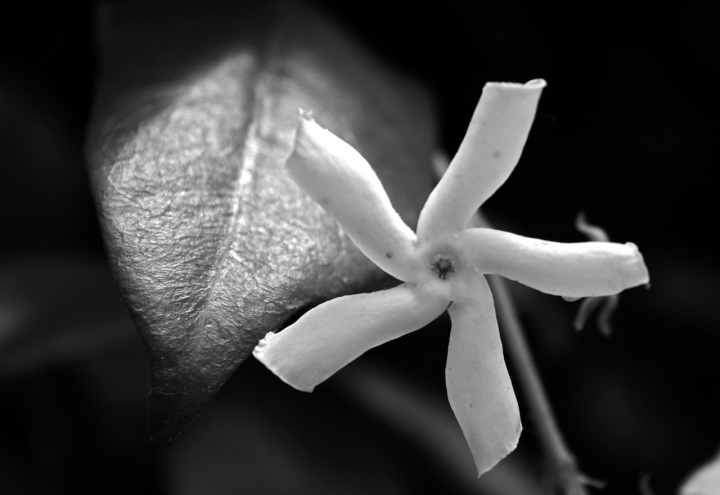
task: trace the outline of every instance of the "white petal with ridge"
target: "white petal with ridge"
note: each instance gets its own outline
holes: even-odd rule
[[[422,288],[403,285],[394,288],[372,293],[341,297],[329,301],[309,311],[296,322],[277,334],[269,333],[258,345],[253,352],[254,356],[284,381],[297,389],[309,392],[341,368],[370,349],[425,326],[439,316],[449,304],[449,298],[439,295],[431,283],[431,287]]]
[[[446,373],[448,398],[470,447],[480,476],[516,448],[522,428],[518,406],[504,360],[492,295],[484,277],[470,272],[458,284],[454,292],[460,294],[448,309],[452,322]]]
[[[393,207],[379,179],[367,161],[351,146],[330,132],[322,128],[306,114],[301,113],[293,152],[286,164],[290,177],[324,209],[335,218],[359,249],[378,266],[391,275],[405,281],[412,281],[413,274],[417,272],[414,244],[416,239],[414,232],[404,223]]]
[[[594,297],[616,294],[628,288],[649,283],[648,272],[638,248],[632,243],[623,244],[606,242],[559,243],[530,238],[492,229],[479,228],[466,230],[456,238],[464,261],[482,273],[500,275],[546,293],[568,297]]]
[[[507,179],[518,162],[531,128],[542,89],[547,85],[544,80],[538,79],[525,84],[505,83],[490,83],[486,84],[465,136],[458,151],[440,181],[431,194],[420,214],[417,235],[421,243],[453,235],[464,229],[473,214]]]

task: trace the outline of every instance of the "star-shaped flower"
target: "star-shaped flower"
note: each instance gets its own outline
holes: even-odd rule
[[[515,448],[522,428],[516,399],[505,364],[492,296],[483,274],[498,274],[549,294],[574,298],[608,295],[648,282],[648,272],[636,245],[601,242],[565,244],[532,239],[488,228],[465,228],[475,211],[506,181],[519,159],[530,130],[545,81],[534,80],[524,84],[488,83],[485,87],[465,137],[450,166],[426,202],[418,220],[417,235],[399,218],[372,167],[348,144],[315,123],[309,114],[301,111],[294,150],[287,162],[289,176],[336,220],[361,251],[387,273],[405,282],[393,289],[333,299],[313,309],[278,334],[270,333],[255,347],[254,356],[289,385],[307,392],[369,349],[425,326],[448,309],[452,323],[446,371],[448,398],[471,449],[479,474],[484,473]]]

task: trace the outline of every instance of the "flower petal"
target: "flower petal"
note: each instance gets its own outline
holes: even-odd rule
[[[258,345],[253,352],[254,356],[284,381],[299,390],[309,392],[341,368],[368,350],[379,345],[425,326],[441,314],[449,304],[449,294],[439,294],[431,287],[412,287],[402,285],[394,288],[372,293],[341,297],[329,301],[309,311],[295,323],[277,334],[269,333]]]
[[[455,234],[463,229],[474,213],[506,180],[518,162],[533,122],[537,106],[545,81],[538,79],[525,84],[491,83],[486,84],[465,136],[447,171],[431,194],[420,216],[418,226],[418,237],[421,242],[435,240]]]
[[[568,297],[594,297],[615,294],[623,290],[649,282],[648,272],[638,248],[633,243],[622,244],[607,242],[559,243],[524,237],[492,229],[467,229],[456,238],[463,260],[482,273],[500,275],[546,293]]]
[[[411,280],[416,268],[414,243],[417,237],[395,211],[379,179],[367,161],[351,146],[327,130],[320,127],[306,112],[300,111],[299,123],[293,152],[286,164],[290,177],[324,209],[335,218],[348,235],[363,253],[382,269],[391,275],[405,281]]]
[[[470,447],[480,476],[515,449],[522,429],[518,406],[504,360],[492,296],[484,277],[473,273],[462,278],[469,279],[467,283],[459,283],[460,295],[448,309],[452,322],[446,374],[447,389],[449,400]]]

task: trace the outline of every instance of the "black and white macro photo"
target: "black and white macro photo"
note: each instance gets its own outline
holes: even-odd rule
[[[253,495],[257,494],[720,495],[720,311],[720,263],[715,242],[720,86],[718,7],[692,2],[652,8],[588,4],[565,6],[525,1],[432,3],[307,0],[114,0],[63,2],[17,3],[0,34],[0,494]]]

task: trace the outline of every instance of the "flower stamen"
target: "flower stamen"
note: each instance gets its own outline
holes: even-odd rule
[[[431,270],[436,273],[439,279],[445,280],[449,274],[455,273],[454,261],[452,257],[448,255],[439,254],[435,256],[431,265]]]

